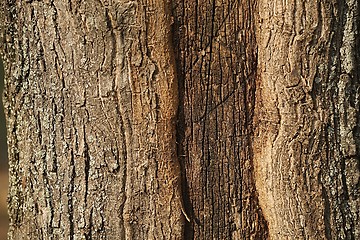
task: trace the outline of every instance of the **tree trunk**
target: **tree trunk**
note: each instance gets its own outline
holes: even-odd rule
[[[199,1],[187,0],[175,7],[177,38],[179,47],[177,52],[179,75],[180,106],[178,136],[182,148],[179,154],[184,171],[184,200],[187,212],[191,214],[192,222],[186,225],[185,232],[185,239],[267,239],[267,225],[259,205],[257,193],[255,188],[252,145],[253,139],[253,122],[255,95],[257,60],[255,30],[255,0],[237,1]]]
[[[10,220],[9,239],[360,239],[360,181],[360,74],[359,6],[356,0],[315,2],[302,0],[285,2],[262,0],[230,1],[179,0],[99,1],[29,1],[7,0],[1,2],[1,53],[4,59],[6,77],[4,98],[7,121],[10,167],[9,208]]]
[[[180,173],[176,150],[176,114],[178,106],[178,94],[173,51],[170,32],[171,16],[169,3],[165,1],[138,1],[113,3],[98,1],[61,1],[39,2],[9,1],[3,4],[2,9],[10,9],[5,13],[7,28],[4,36],[7,80],[5,97],[7,112],[9,139],[10,175],[9,210],[11,220],[9,234],[10,239],[157,239],[169,238],[178,239],[182,238],[184,219],[181,200]]]
[[[360,88],[359,19],[359,9],[358,2],[354,0],[342,1],[289,1],[283,5],[277,2],[264,0],[258,3],[259,17],[257,22],[258,62],[258,78],[256,108],[257,129],[255,138],[254,155],[256,187],[259,194],[260,205],[268,222],[270,235],[274,239],[360,239],[360,197],[359,193],[360,153]]]

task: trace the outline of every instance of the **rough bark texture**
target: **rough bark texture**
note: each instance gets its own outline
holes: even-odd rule
[[[255,188],[252,154],[253,116],[254,110],[257,55],[254,22],[255,24],[255,1],[250,0],[242,1],[224,1],[220,0],[208,1],[198,0],[177,1],[175,9],[176,28],[179,32],[177,38],[179,47],[177,57],[181,60],[178,65],[179,72],[181,99],[181,107],[179,123],[179,141],[183,147],[179,155],[184,167],[185,175],[184,198],[187,212],[191,215],[191,224],[186,225],[185,235],[187,239],[267,239],[267,226],[260,209]]]
[[[259,17],[257,24],[258,57],[257,116],[258,128],[256,133],[255,156],[255,178],[261,206],[269,226],[270,236],[274,239],[360,239],[360,200],[359,196],[360,150],[360,117],[359,112],[360,94],[359,15],[358,1],[353,0],[343,1],[264,1],[258,1]]]
[[[178,105],[178,93],[170,31],[171,17],[168,1],[60,1],[2,1],[1,6],[3,52],[5,57],[6,85],[5,93],[10,165],[9,211],[11,220],[9,234],[10,239],[161,239],[166,238],[181,239],[184,219],[181,204],[180,172],[177,158],[175,122]]]
[[[5,0],[0,2],[1,52],[4,58],[6,77],[4,99],[6,112],[10,165],[9,211],[10,221],[9,239],[360,239],[360,181],[360,67],[359,6],[356,0],[307,1],[303,0],[278,1],[264,0],[139,0],[135,1],[111,0],[59,0],[37,1]]]
[[[8,157],[7,154],[6,135],[5,119],[3,107],[2,98],[0,98],[0,145],[0,150],[1,148],[0,155],[0,168],[2,167],[4,170],[7,169],[7,161]],[[4,72],[2,60],[0,55],[0,96],[2,96],[2,94],[4,86]]]

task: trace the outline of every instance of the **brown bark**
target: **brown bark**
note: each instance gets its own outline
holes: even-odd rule
[[[5,97],[8,121],[10,172],[9,214],[11,219],[9,234],[10,239],[157,239],[167,238],[181,239],[184,219],[181,205],[180,172],[177,158],[175,126],[178,97],[174,58],[170,32],[171,16],[168,1],[137,1],[112,3],[108,1],[7,1],[2,4],[2,9],[9,9],[3,18],[5,31],[3,52],[6,60],[6,70],[7,76]]]
[[[356,239],[360,238],[359,209],[360,138],[359,125],[360,121],[359,106],[360,89],[359,72],[360,63],[359,52],[359,7],[357,1],[290,1],[284,2],[263,0],[258,3],[259,17],[257,24],[258,60],[257,115],[258,128],[255,136],[256,141],[254,154],[256,187],[259,194],[260,205],[269,224],[270,236],[274,239]]]
[[[6,80],[4,98],[6,112],[10,165],[9,209],[10,217],[9,239],[304,239],[359,239],[360,107],[360,70],[359,6],[356,0],[340,1],[328,0],[324,2],[252,0],[242,1],[199,0],[79,1],[31,1],[7,0],[0,3],[1,51],[5,61]]]
[[[255,22],[256,2],[251,0],[245,1],[200,1],[186,0],[179,1],[175,9],[175,14],[177,21],[175,29],[179,29],[178,42],[179,73],[181,98],[180,106],[179,141],[183,147],[179,155],[184,168],[186,181],[185,203],[187,212],[191,213],[192,222],[186,226],[185,235],[187,239],[267,239],[267,226],[259,205],[255,188],[252,154],[253,117],[255,98],[255,86],[257,62],[255,30],[254,26]]]

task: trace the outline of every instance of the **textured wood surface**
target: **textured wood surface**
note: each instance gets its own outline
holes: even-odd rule
[[[8,203],[10,218],[9,239],[359,239],[360,137],[360,70],[359,3],[354,0],[307,1],[303,0],[278,1],[262,0],[143,0],[133,1],[107,0],[33,1],[5,0],[0,2],[0,50],[4,60],[6,78],[4,97],[9,149],[10,183]]]
[[[360,232],[359,209],[360,205],[359,190],[360,157],[359,152],[360,142],[359,125],[360,121],[359,108],[360,87],[359,74],[359,37],[356,33],[359,29],[359,7],[357,1],[284,1],[258,1],[259,17],[256,26],[256,33],[258,45],[258,80],[256,106],[257,110],[256,117],[257,127],[254,150],[256,188],[259,194],[260,205],[268,222],[271,239],[358,239]]]
[[[170,32],[171,17],[169,3],[164,1],[9,1],[2,3],[2,9],[9,9],[5,16],[5,44],[2,49],[5,53],[7,79],[5,96],[7,113],[10,151],[10,185],[9,204],[11,224],[9,234],[11,239],[181,239],[184,219],[181,203],[180,171],[176,151],[176,137],[175,124],[178,105],[178,94],[173,51]]]
[[[185,176],[184,199],[187,211],[191,215],[192,222],[186,225],[185,232],[186,239],[267,239],[267,226],[258,202],[254,179],[252,145],[253,125],[252,121],[254,112],[257,58],[256,53],[255,20],[256,6],[254,1],[194,1],[187,1],[177,1],[175,8],[175,28],[179,31],[176,38],[178,47],[177,52],[180,86],[180,115],[178,131],[179,138],[182,148],[179,153]]]

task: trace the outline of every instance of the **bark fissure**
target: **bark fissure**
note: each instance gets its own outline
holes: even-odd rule
[[[6,76],[4,98],[7,121],[10,164],[10,187],[9,191],[10,239],[288,239],[357,239],[359,235],[360,110],[359,61],[359,3],[355,0],[333,0],[319,1],[291,0],[286,2],[266,0],[235,0],[228,2],[221,0],[160,0],[112,1],[106,0],[32,1],[8,0],[0,2],[0,50],[4,57]]]
[[[73,203],[74,189],[76,172],[75,171],[75,166],[74,155],[73,151],[71,151],[70,156],[70,181],[68,187],[68,200],[67,205],[68,203],[68,209],[69,229],[69,238],[72,240],[74,239],[74,208]]]
[[[255,12],[255,3],[250,1],[233,1],[225,4],[217,0],[208,2],[202,1],[179,1],[179,4],[174,6],[175,18],[175,27],[180,30],[175,36],[175,43],[179,46],[176,55],[179,60],[177,68],[181,79],[180,86],[180,112],[178,128],[178,141],[181,145],[182,164],[186,178],[186,188],[183,192],[186,207],[191,215],[191,223],[185,226],[186,233],[185,237],[191,239],[241,239],[248,238],[257,239],[267,237],[266,225],[257,202],[257,196],[252,175],[252,160],[249,143],[251,138],[255,83],[256,53],[254,28],[252,24]]]

